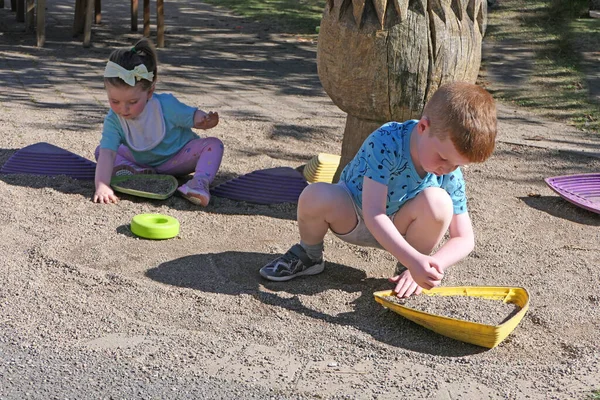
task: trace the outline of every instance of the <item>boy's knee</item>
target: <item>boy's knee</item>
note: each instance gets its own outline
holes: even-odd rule
[[[322,182],[316,182],[307,186],[302,192],[299,198],[298,205],[298,210],[315,210],[330,206],[332,204],[339,200],[335,185]]]
[[[319,202],[319,203],[323,202],[327,192],[327,188],[326,187],[327,183],[320,182],[316,182],[306,186],[300,195],[299,200],[299,205],[303,203],[310,203]]]
[[[453,203],[448,193],[443,189],[435,187],[431,187],[424,190],[422,193],[424,197],[427,212],[431,215],[432,219],[436,221],[443,222],[448,221],[453,215]]]

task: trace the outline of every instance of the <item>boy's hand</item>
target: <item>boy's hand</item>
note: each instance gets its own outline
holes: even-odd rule
[[[399,275],[389,278],[389,281],[396,284],[396,285],[393,291],[397,297],[408,297],[412,295],[417,295],[421,293],[423,289],[414,281],[408,269]]]
[[[410,269],[399,275],[390,279],[394,283],[396,283],[395,291],[399,297],[407,297],[413,294],[417,294],[421,293],[422,288],[426,289],[430,289],[440,284],[443,277],[443,273],[441,268],[433,257],[428,256],[417,261],[419,262],[412,265]]]

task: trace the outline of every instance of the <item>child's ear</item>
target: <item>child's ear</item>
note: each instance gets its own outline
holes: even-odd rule
[[[418,122],[417,129],[418,127],[418,133],[421,134],[425,132],[430,126],[430,122],[428,118],[425,116],[423,116]]]
[[[155,84],[154,82],[150,88],[147,93],[148,93],[148,99],[149,101],[152,96],[154,92],[155,88]]]

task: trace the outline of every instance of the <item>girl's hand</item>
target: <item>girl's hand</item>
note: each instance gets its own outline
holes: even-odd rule
[[[110,184],[111,176],[116,156],[116,152],[108,149],[100,148],[99,150],[98,161],[95,173],[95,184],[96,190],[93,199],[94,203],[102,203],[106,204],[111,203],[117,203],[119,199],[115,196]]]
[[[210,129],[216,126],[219,121],[219,117],[217,112],[210,112],[206,114],[198,110],[195,119],[195,123],[194,128],[201,129]],[[205,115],[201,115],[201,113]]]
[[[118,198],[110,187],[105,187],[97,189],[94,195],[93,200],[95,203],[101,203],[106,204],[113,203],[117,203],[119,199]]]

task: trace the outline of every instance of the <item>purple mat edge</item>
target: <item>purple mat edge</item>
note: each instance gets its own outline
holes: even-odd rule
[[[96,163],[77,154],[52,144],[45,142],[39,142],[19,149],[8,159],[0,169],[0,173],[7,174],[17,174],[47,176],[57,176],[64,175],[75,179],[86,180],[93,180],[95,176]],[[60,160],[64,161],[59,165],[52,165]]]
[[[591,173],[589,174],[582,174],[568,175],[545,178],[544,180],[549,187],[563,199],[579,207],[595,213],[600,214],[600,203],[591,201],[581,196],[575,192],[573,193],[562,188],[559,182],[571,179],[580,179],[587,180],[591,178],[600,177],[600,173]]]
[[[298,198],[279,198],[275,199],[271,196],[263,197],[259,196],[237,195],[229,193],[226,195],[224,195],[213,192],[212,194],[217,197],[230,199],[231,200],[242,201],[250,203],[268,205],[272,204],[291,203],[297,203]]]
[[[288,202],[292,203],[296,203],[302,191],[309,184],[300,172],[290,167],[277,167],[267,169],[254,171],[229,180],[218,185],[211,189],[212,194],[219,197],[259,204],[275,204]],[[278,189],[282,191],[279,194],[273,192]],[[254,192],[249,192],[245,189],[254,189]],[[258,190],[254,185],[259,184]],[[286,187],[284,183],[290,184]],[[266,189],[267,193],[263,193]]]

